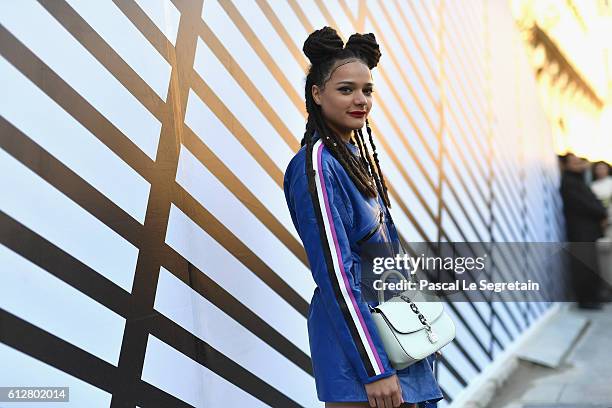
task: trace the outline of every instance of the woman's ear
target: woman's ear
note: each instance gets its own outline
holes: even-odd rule
[[[316,85],[312,85],[311,91],[313,98],[314,102],[318,105],[321,105],[320,98],[320,90],[318,86]]]

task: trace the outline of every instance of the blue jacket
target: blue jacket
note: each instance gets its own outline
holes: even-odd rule
[[[355,401],[367,401],[364,384],[393,375],[396,371],[390,364],[370,314],[368,303],[362,299],[361,282],[360,247],[363,243],[399,241],[397,233],[381,197],[367,198],[357,188],[342,166],[327,149],[316,134],[312,152],[307,152],[306,146],[302,147],[290,161],[284,175],[284,193],[294,225],[303,243],[316,286],[309,308],[308,319],[309,342],[317,392],[320,400],[330,402]],[[408,401],[440,400],[441,394],[426,360],[400,371],[413,377],[405,379],[411,384],[402,387],[404,399]],[[358,157],[358,147],[347,142],[350,151]]]

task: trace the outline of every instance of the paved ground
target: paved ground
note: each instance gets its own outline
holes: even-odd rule
[[[488,408],[612,408],[612,303],[608,302],[601,311],[586,311],[578,309],[574,305],[570,306],[570,311],[591,319],[590,323],[578,338],[559,368],[553,369],[520,360],[519,367],[507,381],[502,389],[490,403]]]

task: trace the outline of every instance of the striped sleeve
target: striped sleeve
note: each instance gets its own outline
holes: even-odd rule
[[[315,192],[310,193],[315,221],[308,233],[313,234],[310,240],[312,244],[307,250],[312,261],[311,268],[316,284],[320,289],[323,300],[341,344],[363,383],[368,383],[391,375],[396,372],[390,365],[379,338],[367,304],[362,300],[360,286],[356,285],[353,273],[353,260],[347,233],[333,199],[336,180],[323,166],[323,144],[318,140],[313,147],[309,163],[315,171],[309,176],[314,178]]]

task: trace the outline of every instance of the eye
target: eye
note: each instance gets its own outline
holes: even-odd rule
[[[338,89],[341,93],[346,94],[350,93],[352,90],[353,89],[347,86],[343,86],[345,87],[342,87]]]
[[[374,90],[370,88],[366,89],[363,90],[364,94],[369,96],[370,95],[374,92]]]

